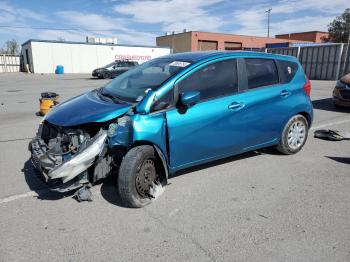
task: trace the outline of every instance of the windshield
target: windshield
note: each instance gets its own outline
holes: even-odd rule
[[[113,62],[105,66],[104,67],[104,68],[108,68],[114,66],[116,63],[117,62]]]
[[[149,89],[155,90],[164,82],[174,75],[182,70],[190,64],[189,62],[176,60],[175,58],[157,58],[144,63],[122,74],[117,77],[103,88],[104,93],[108,93],[122,100],[130,102],[135,102],[140,101]]]

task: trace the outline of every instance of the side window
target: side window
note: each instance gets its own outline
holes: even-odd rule
[[[276,60],[279,66],[280,80],[280,81],[282,84],[287,83],[289,83],[294,77],[298,69],[298,64],[294,62],[281,60]]]
[[[227,95],[231,95],[238,92],[237,68],[237,64],[235,59],[231,59],[214,63],[199,69],[183,80],[178,84],[179,93],[182,93],[186,91],[193,91],[195,90],[200,92],[201,100],[205,100]]]
[[[279,82],[278,72],[274,60],[268,59],[249,58],[245,58],[245,60],[248,82],[248,89],[258,88],[259,87],[272,85],[280,83]]]

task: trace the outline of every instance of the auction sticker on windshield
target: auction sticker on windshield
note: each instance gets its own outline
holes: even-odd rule
[[[185,67],[190,64],[189,62],[179,61],[174,61],[168,65],[172,66],[181,67]]]

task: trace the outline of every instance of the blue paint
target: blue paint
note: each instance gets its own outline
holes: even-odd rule
[[[55,125],[67,127],[96,122],[105,122],[115,118],[124,114],[128,111],[131,105],[129,104],[118,104],[107,101],[103,101],[97,96],[96,91],[92,91],[73,98],[57,106],[47,115],[46,120],[47,121]]]
[[[313,119],[313,109],[310,99],[303,90],[306,80],[303,70],[296,58],[287,56],[252,52],[194,52],[165,56],[168,58],[173,56],[175,60],[192,62],[189,66],[163,83],[160,87],[147,93],[140,102],[136,103],[131,114],[131,104],[121,104],[101,100],[94,91],[76,97],[56,107],[47,117],[47,121],[60,126],[72,126],[89,123],[111,121],[125,114],[128,118],[128,124],[117,128],[115,134],[109,138],[109,147],[120,145],[128,148],[136,144],[153,144],[159,149],[166,159],[170,172],[206,162],[268,146],[276,145],[280,140],[283,129],[288,120],[294,115],[301,113],[307,116],[310,126]],[[184,95],[183,100],[189,101],[187,110],[183,113],[179,107],[173,107],[157,112],[152,112],[152,107],[156,101],[173,88],[177,83],[205,65],[215,62],[233,58],[241,59],[246,57],[279,59],[297,63],[299,68],[291,82],[287,84],[280,84],[249,90],[245,89],[246,80],[242,79],[239,93],[205,101],[198,101],[198,94],[191,92]],[[290,96],[280,96],[286,90]]]

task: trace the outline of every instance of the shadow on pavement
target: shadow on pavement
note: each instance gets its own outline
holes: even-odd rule
[[[50,191],[49,190],[48,186],[40,179],[40,175],[36,169],[34,167],[30,159],[24,163],[24,166],[22,170],[25,179],[30,189],[38,194],[37,198],[41,200],[58,200],[66,197],[71,196],[75,193],[73,192],[75,191],[62,194],[63,193],[58,193]]]
[[[340,163],[349,164],[350,164],[350,157],[338,157],[324,156],[326,157]]]
[[[114,205],[116,205],[120,207],[124,207],[121,201],[121,199],[119,193],[117,182],[117,177],[116,175],[112,175],[104,180],[102,185],[101,188],[101,194],[104,199],[110,203]]]
[[[258,156],[264,154],[264,151],[266,152],[265,148],[264,150],[255,151],[253,151],[234,156],[233,156],[218,160],[207,163],[192,167],[186,168],[188,169],[181,170],[170,176],[170,178],[172,178],[187,174],[189,173],[216,166],[243,159]]]
[[[332,98],[324,98],[326,99],[321,99],[312,101],[314,109],[325,110],[325,111],[340,112],[346,113],[350,112],[350,108],[340,107],[336,107],[333,103],[333,102]]]

